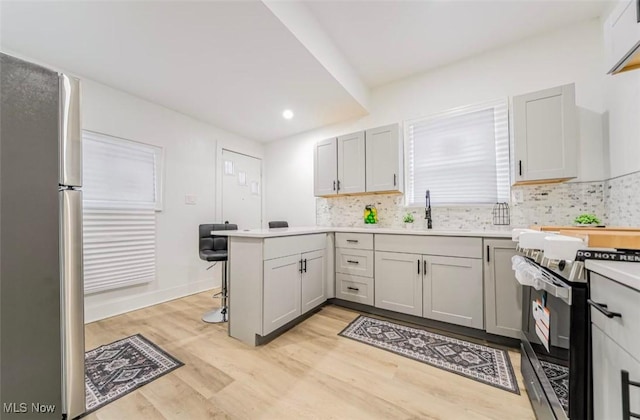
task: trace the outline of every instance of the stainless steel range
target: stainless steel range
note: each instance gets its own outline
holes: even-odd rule
[[[532,406],[538,419],[591,419],[589,351],[588,290],[583,262],[575,260],[576,250],[586,247],[582,240],[543,232],[520,230],[514,232],[513,240],[518,241],[519,255],[514,256],[512,261],[516,279],[523,285],[521,351],[521,369]]]

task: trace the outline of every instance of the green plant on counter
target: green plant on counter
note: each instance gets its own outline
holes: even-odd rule
[[[587,213],[577,216],[573,221],[577,224],[582,224],[587,225],[596,224],[594,225],[600,224],[600,219],[598,219],[595,215],[591,214],[585,214]]]
[[[411,213],[407,213],[404,217],[403,219],[404,223],[413,223],[415,221],[414,217]]]

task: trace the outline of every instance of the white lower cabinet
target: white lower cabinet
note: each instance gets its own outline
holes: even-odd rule
[[[482,259],[433,256],[427,255],[423,257],[423,316],[427,318],[480,329],[484,329],[483,310],[483,282]]]
[[[303,314],[323,303],[326,299],[325,275],[324,274],[325,267],[324,250],[318,250],[301,254],[302,263],[301,284],[301,293],[302,305],[301,310]]]
[[[263,335],[266,335],[298,317],[301,313],[301,259],[300,254],[264,261],[264,281],[263,304]]]
[[[369,250],[342,248],[336,248],[336,272],[366,277],[373,277],[374,268],[373,267],[373,251]]]
[[[314,237],[317,235],[306,235],[298,239],[294,237],[274,238],[283,240],[265,243],[265,255],[275,256],[283,252],[290,253],[296,246],[298,250],[309,250],[291,255],[268,259],[263,261],[263,303],[262,336],[266,335],[294,320],[299,316],[322,304],[326,299],[327,294],[325,276],[325,249],[310,250],[316,247],[324,246],[324,239]]]
[[[375,307],[480,329],[484,328],[483,307],[483,287],[482,260],[474,258],[462,258],[375,251]]]
[[[633,289],[606,277],[589,272],[591,316],[594,420],[630,419],[630,412],[640,416],[640,386],[624,383],[623,372],[628,373],[627,381],[640,383],[640,327],[638,323],[640,316],[640,290]],[[625,398],[628,402],[627,411],[623,410]]]
[[[609,337],[597,325],[592,325],[593,374],[594,420],[623,419],[622,406],[623,391],[629,394],[629,408],[631,412],[640,414],[640,388],[627,385],[623,390],[621,376],[623,371],[629,372],[629,381],[640,382],[640,362],[632,356]]]
[[[373,289],[373,278],[340,273],[336,273],[336,298],[374,306]]]
[[[375,291],[374,295],[376,307],[417,316],[422,316],[423,312],[422,301],[422,290],[423,284],[421,271],[422,255],[390,252],[375,252]]]
[[[484,280],[485,318],[485,326],[488,333],[519,339],[521,335],[522,319],[522,287],[516,279],[512,266],[511,258],[516,254],[515,242],[509,239],[485,239]]]

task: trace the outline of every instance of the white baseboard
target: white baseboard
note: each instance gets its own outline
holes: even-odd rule
[[[99,304],[85,305],[85,323],[89,323],[161,303],[205,291],[213,289],[211,280],[182,285],[177,287],[138,294],[128,297]]]

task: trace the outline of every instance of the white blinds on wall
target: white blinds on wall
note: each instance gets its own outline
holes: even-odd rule
[[[158,155],[161,149],[151,146],[90,132],[83,132],[83,225],[85,294],[153,281],[155,277],[156,220],[155,214],[158,198]]]
[[[432,204],[485,204],[508,201],[509,189],[509,159],[508,114],[506,101],[499,101],[447,112],[431,117],[410,121],[405,124],[408,150],[408,205],[425,205],[425,190],[430,189]]]

